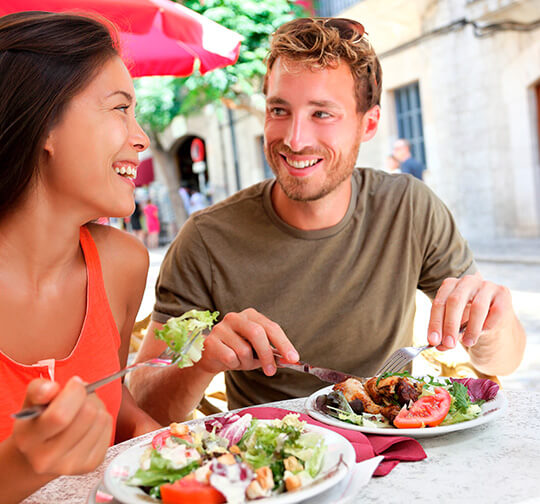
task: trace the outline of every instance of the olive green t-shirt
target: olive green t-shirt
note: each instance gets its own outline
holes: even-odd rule
[[[471,251],[457,229],[450,212],[425,184],[407,175],[392,175],[366,168],[355,170],[352,179],[352,197],[346,214],[338,224],[329,228],[307,231],[294,228],[282,221],[274,211],[270,196],[273,180],[267,180],[243,190],[223,201],[193,215],[185,224],[172,244],[163,262],[156,288],[157,299],[152,319],[162,323],[193,308],[218,310],[222,316],[251,307],[279,324],[299,352],[301,359],[313,365],[337,369],[360,376],[371,376],[393,349],[411,344],[417,287],[432,298],[445,278],[462,276],[476,271]],[[261,370],[226,372],[227,394],[230,408],[308,395],[324,386],[317,378],[280,368],[275,376],[267,378]]]

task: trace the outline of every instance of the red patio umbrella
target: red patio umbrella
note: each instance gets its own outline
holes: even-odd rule
[[[235,63],[238,57],[242,36],[216,23],[184,6],[169,0],[1,0],[0,5],[0,15],[27,10],[36,10],[60,12],[67,11],[85,13],[97,13],[113,22],[119,29],[123,56],[133,77],[156,75],[166,75],[187,76],[193,72],[196,59],[200,62],[199,71],[203,73]]]

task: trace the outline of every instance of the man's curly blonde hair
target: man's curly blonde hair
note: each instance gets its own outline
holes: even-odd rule
[[[266,59],[267,71],[264,79],[263,92],[267,95],[268,80],[270,72],[275,62],[280,57],[290,61],[299,62],[309,68],[315,69],[336,68],[342,61],[349,65],[355,84],[355,93],[358,113],[364,113],[375,105],[380,105],[380,100],[382,84],[382,72],[380,63],[360,24],[355,21],[342,18],[299,18],[284,24],[272,35],[270,51]]]

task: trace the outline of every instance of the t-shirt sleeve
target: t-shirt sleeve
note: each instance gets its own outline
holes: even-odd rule
[[[190,218],[183,226],[175,239],[172,243],[162,263],[155,290],[156,299],[151,319],[164,324],[170,317],[177,317],[189,310],[194,309],[214,310],[211,295],[212,276],[210,262],[208,253],[193,218]]]
[[[444,279],[451,277],[458,278],[468,274],[474,274],[477,270],[472,252],[467,243],[460,233],[452,215],[446,206],[423,182],[413,180],[414,200],[415,215],[414,224],[417,241],[422,259],[418,288],[433,300]]]

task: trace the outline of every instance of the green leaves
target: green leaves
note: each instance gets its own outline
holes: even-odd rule
[[[155,133],[163,131],[177,114],[187,116],[198,112],[206,105],[226,98],[236,101],[261,91],[263,78],[266,71],[264,60],[269,48],[269,37],[281,24],[306,14],[304,8],[288,0],[204,0],[186,0],[181,2],[187,7],[244,36],[237,64],[215,70],[203,75],[196,71],[193,75],[184,78],[166,77],[147,77],[136,79],[135,86],[138,101],[137,118],[140,124]]]

